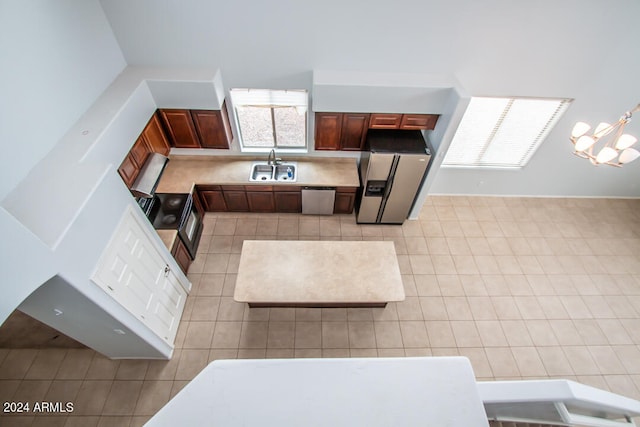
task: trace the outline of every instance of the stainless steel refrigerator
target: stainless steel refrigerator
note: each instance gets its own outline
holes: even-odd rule
[[[369,130],[367,136],[367,143],[360,162],[360,174],[363,188],[356,219],[358,223],[402,224],[408,216],[424,180],[431,158],[431,152],[423,136],[421,131],[391,130]]]

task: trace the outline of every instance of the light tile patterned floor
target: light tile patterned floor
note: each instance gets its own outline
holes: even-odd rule
[[[479,379],[568,378],[640,399],[640,201],[628,200],[459,197],[430,197],[418,221],[408,221],[402,226],[357,225],[353,215],[322,217],[294,215],[208,214],[200,249],[189,275],[194,285],[179,330],[174,358],[170,361],[112,361],[86,349],[0,350],[0,401],[71,401],[76,405],[72,416],[37,414],[0,418],[0,425],[95,426],[140,426],[212,360],[228,358],[468,356]],[[246,239],[394,240],[407,295],[406,301],[380,309],[250,309],[232,300],[242,241]]]

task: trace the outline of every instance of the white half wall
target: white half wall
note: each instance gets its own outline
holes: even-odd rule
[[[0,259],[0,290],[2,297],[0,304],[0,324],[35,289],[58,272],[58,262],[53,251],[26,226],[2,207],[2,201],[57,144],[63,136],[126,65],[122,54],[99,4],[96,0],[80,1],[56,1],[38,0],[30,1],[9,0],[0,2],[0,50],[3,54],[0,74],[0,143],[3,153],[0,171],[0,229],[4,238],[3,255]],[[60,200],[46,207],[40,214],[45,216],[59,208]],[[22,196],[28,203],[35,200],[36,195],[25,192]]]

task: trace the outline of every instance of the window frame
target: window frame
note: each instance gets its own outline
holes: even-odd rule
[[[279,152],[302,153],[308,152],[309,103],[309,92],[305,89],[274,89],[240,88],[232,88],[230,91],[230,99],[233,107],[234,117],[238,131],[238,141],[242,152],[252,152],[263,153],[275,149]],[[269,109],[269,114],[271,122],[271,130],[273,137],[273,145],[265,146],[246,145],[243,136],[238,107],[252,107]],[[275,110],[278,108],[304,108],[304,140],[302,145],[298,146],[282,146],[278,145],[276,117]],[[267,96],[270,98],[276,98],[276,102],[268,102],[257,100],[244,100],[241,98],[249,98],[252,91],[256,92],[257,95]],[[304,102],[286,103],[282,100],[290,92],[294,97],[304,95]],[[235,95],[243,93],[245,95]],[[282,99],[278,96],[283,95]]]
[[[571,98],[528,97],[516,96],[505,97],[494,96],[477,96],[471,98],[471,101],[464,114],[455,135],[454,135],[441,164],[442,168],[477,169],[494,169],[519,170],[525,167],[570,106],[574,100]],[[540,127],[536,137],[526,144],[520,144],[524,154],[519,158],[519,162],[499,163],[483,162],[483,158],[493,143],[497,140],[496,136],[507,119],[514,103],[518,101],[529,101],[531,100],[552,101],[558,104],[553,112],[548,118],[543,126]],[[475,148],[480,147],[478,154],[473,162],[464,163],[447,163],[447,157],[456,140],[458,133],[463,125],[469,111],[469,107],[474,99],[481,99],[504,100],[506,104],[496,121],[492,122],[491,131],[483,143],[474,144],[471,148]]]

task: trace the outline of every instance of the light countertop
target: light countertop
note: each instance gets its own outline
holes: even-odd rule
[[[222,185],[280,185],[346,187],[360,187],[356,158],[346,158],[284,157],[283,162],[296,161],[298,166],[296,182],[277,183],[273,182],[263,183],[249,181],[249,177],[251,166],[256,160],[265,160],[264,156],[260,158],[225,156],[194,156],[172,155],[155,192],[162,193],[190,193],[196,184],[203,185],[209,184]]]
[[[170,251],[172,250],[173,246],[178,235],[178,234],[177,230],[157,229],[156,230],[157,234],[158,234],[165,245],[168,249]]]
[[[405,300],[405,294],[393,241],[295,241],[273,240],[246,240],[243,245],[238,272],[234,297],[235,301],[259,304],[375,304]]]
[[[469,360],[462,357],[419,358],[288,359],[240,360],[218,360],[211,363],[145,424],[150,427],[183,425],[250,426],[419,426],[445,426],[488,427],[488,423]]]

